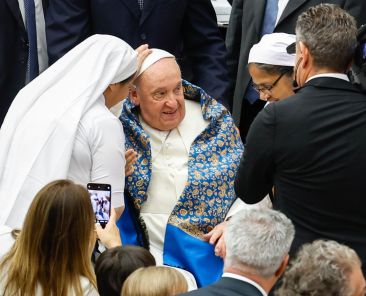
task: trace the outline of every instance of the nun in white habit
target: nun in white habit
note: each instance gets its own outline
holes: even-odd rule
[[[124,154],[124,134],[120,121],[107,109],[127,96],[129,84],[138,69],[137,53],[127,43],[116,37],[105,35],[94,35],[78,45],[19,92],[9,110],[0,131],[0,225],[6,224],[12,228],[21,226],[34,195],[46,184],[53,180],[67,178],[86,186],[87,182],[107,183],[112,185],[112,206],[122,212],[123,208],[124,172],[125,161]],[[138,49],[141,55],[147,54],[147,46],[143,46]]]
[[[296,36],[292,34],[280,33],[271,33],[263,36],[259,43],[256,44],[251,48],[248,59],[248,69],[252,79],[253,87],[259,94],[261,100],[267,101],[267,103],[278,101],[286,98],[294,94],[293,75],[295,63],[295,54],[289,53],[287,50],[288,47],[296,42]]]

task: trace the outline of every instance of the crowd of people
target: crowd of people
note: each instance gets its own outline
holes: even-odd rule
[[[366,4],[357,0],[319,2],[310,0],[298,5],[296,1],[266,0],[264,7],[240,0],[234,0],[225,46],[217,26],[212,5],[209,0],[189,1],[113,0],[107,3],[67,0],[24,0],[17,4],[0,2],[0,8],[9,9],[14,16],[3,20],[17,27],[16,36],[9,39],[17,61],[11,68],[0,52],[0,68],[6,66],[5,74],[0,76],[0,92],[2,105],[0,139],[0,295],[119,295],[123,296],[186,295],[304,295],[364,296],[366,292],[366,203],[363,194],[366,142],[363,137],[366,126],[366,96],[350,82],[348,75],[358,46],[357,27],[366,21],[362,10]],[[112,194],[102,198],[86,188],[89,183],[107,184]]]

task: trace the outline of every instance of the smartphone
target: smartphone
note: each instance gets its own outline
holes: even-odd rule
[[[87,183],[87,188],[90,195],[91,202],[96,222],[100,224],[104,228],[108,222],[110,217],[111,207],[111,185],[109,184],[91,183]]]

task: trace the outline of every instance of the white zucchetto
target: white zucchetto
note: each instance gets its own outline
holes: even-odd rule
[[[146,57],[141,66],[139,72],[137,76],[141,75],[144,71],[145,71],[151,66],[158,61],[164,58],[175,58],[175,56],[164,50],[155,48],[151,48],[151,53]]]

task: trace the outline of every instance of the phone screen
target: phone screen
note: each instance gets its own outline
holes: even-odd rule
[[[87,188],[89,192],[92,206],[95,215],[95,219],[103,228],[108,222],[110,217],[111,205],[111,185],[109,184],[87,183]]]

